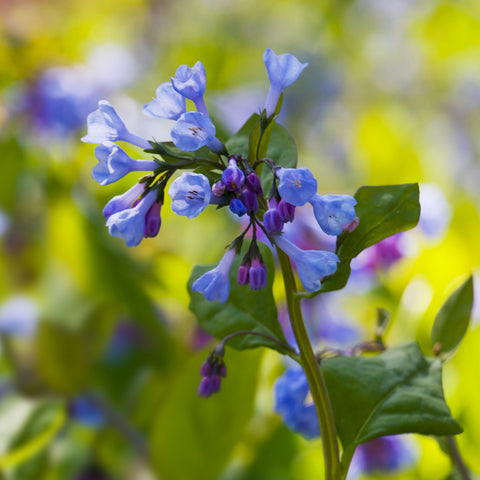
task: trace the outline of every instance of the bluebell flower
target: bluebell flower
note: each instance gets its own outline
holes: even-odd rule
[[[231,158],[229,161],[229,165],[222,173],[221,180],[226,189],[230,191],[236,192],[240,191],[243,185],[245,180],[245,176],[241,169],[239,168],[235,159]]]
[[[206,74],[205,69],[202,63],[198,60],[193,67],[189,67],[186,65],[179,66],[174,77],[171,78],[171,82],[174,89],[180,94],[194,102],[198,111],[208,116],[208,112],[204,102],[203,97],[206,87]]]
[[[127,246],[131,247],[139,245],[145,235],[146,219],[147,212],[156,200],[157,192],[152,190],[134,206],[112,214],[107,220],[106,225],[108,227],[110,235],[117,237],[123,238]]]
[[[312,173],[309,169],[304,167],[299,169],[289,168],[279,168],[276,173],[280,181],[279,180],[278,190],[282,199],[294,206],[303,206],[313,198],[317,190],[317,182]]]
[[[295,56],[287,54],[276,55],[272,49],[268,48],[264,53],[263,58],[267,71],[270,83],[270,87],[265,106],[267,116],[271,116],[274,112],[281,94],[283,90],[296,81],[308,63],[301,64]]]
[[[230,200],[229,207],[232,213],[240,217],[241,217],[247,213],[247,209],[243,202],[239,199],[238,198],[234,198]]]
[[[313,207],[315,217],[322,230],[329,235],[338,236],[343,232],[343,227],[351,222],[355,219],[355,206],[357,202],[355,198],[349,195],[323,195],[315,194],[310,201]]]
[[[207,272],[197,279],[192,286],[192,291],[202,293],[208,301],[218,301],[221,303],[225,303],[229,297],[230,285],[228,275],[236,255],[235,249],[229,249],[214,269]]]
[[[7,301],[0,306],[0,333],[6,335],[28,338],[34,334],[39,321],[39,312],[37,304],[31,298],[21,295],[10,297]]]
[[[85,396],[77,396],[70,401],[68,405],[68,412],[70,417],[83,424],[96,428],[101,427],[105,423],[105,419],[104,415],[95,404],[92,400]]]
[[[155,93],[156,97],[150,102],[144,105],[143,112],[146,116],[174,120],[178,120],[183,113],[186,113],[186,107],[185,98],[176,91],[170,82],[165,82],[158,86]]]
[[[7,215],[1,209],[0,211],[0,237],[6,233],[9,227],[10,223],[10,221]]]
[[[138,198],[145,190],[145,183],[137,183],[123,194],[113,197],[105,206],[103,210],[103,214],[106,220],[113,214],[127,209],[133,206],[134,203]]]
[[[168,192],[172,200],[171,208],[176,214],[184,216],[191,219],[199,215],[207,206],[210,202],[211,196],[211,190],[209,182],[205,175],[189,172],[184,172],[181,176],[174,180],[171,185]]]
[[[135,145],[143,149],[148,149],[152,147],[147,140],[129,131],[111,104],[105,100],[101,100],[98,104],[98,109],[88,115],[87,120],[87,134],[81,140],[88,143],[102,143],[106,141],[125,141]]]
[[[335,273],[339,259],[333,252],[314,250],[302,250],[282,236],[276,235],[274,238],[276,245],[284,251],[290,258],[295,263],[298,275],[303,286],[307,291],[314,292],[321,288],[321,281],[324,277]]]
[[[308,439],[314,438],[320,436],[320,431],[317,414],[313,402],[307,402],[307,396],[310,390],[307,379],[302,369],[298,367],[294,367],[286,370],[284,374],[278,378],[275,384],[275,403],[274,407],[275,411],[281,415],[286,425],[291,429]]]
[[[182,114],[171,130],[171,137],[174,144],[180,149],[184,151],[193,151],[205,146],[207,146],[218,153],[224,149],[223,145],[216,137],[216,129],[208,116],[198,112],[190,112]]]
[[[153,161],[132,159],[121,147],[110,141],[106,141],[99,145],[95,149],[95,154],[99,163],[92,168],[92,178],[101,184],[99,185],[105,185],[113,183],[122,178],[129,173],[135,171],[152,171],[156,169],[158,165]]]

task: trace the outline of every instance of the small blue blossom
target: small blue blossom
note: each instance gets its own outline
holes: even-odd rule
[[[179,66],[174,77],[171,78],[171,82],[174,89],[180,94],[194,102],[198,111],[208,116],[208,113],[203,98],[206,87],[206,74],[205,69],[202,63],[198,60],[193,67],[189,67],[186,65]]]
[[[247,213],[247,209],[243,202],[239,199],[238,198],[234,198],[230,200],[229,209],[230,207],[231,212],[240,217],[241,217]]]
[[[146,116],[174,120],[178,120],[183,113],[186,113],[186,109],[185,98],[176,91],[170,82],[165,82],[158,86],[155,93],[156,97],[150,102],[144,105],[143,112]]]
[[[189,112],[182,114],[171,130],[171,138],[176,147],[184,151],[193,151],[206,146],[217,152],[223,151],[223,145],[216,137],[216,129],[208,116],[198,112]]]
[[[104,415],[95,404],[92,400],[85,396],[77,396],[68,403],[68,410],[70,417],[81,423],[89,426],[95,428],[101,427],[105,423],[105,419]]]
[[[103,214],[106,220],[112,215],[123,210],[130,208],[133,204],[144,191],[145,189],[145,183],[137,183],[123,194],[113,197],[105,206],[103,210]]]
[[[98,104],[98,109],[88,115],[87,120],[87,135],[81,138],[82,141],[89,143],[102,143],[106,141],[125,141],[135,145],[143,149],[147,149],[152,148],[146,139],[135,134],[129,131],[111,104],[105,100],[101,100]]]
[[[269,48],[265,50],[263,57],[270,83],[270,88],[265,106],[267,117],[273,114],[281,94],[283,90],[296,81],[308,63],[301,64],[295,56],[287,54],[276,55],[272,49]]]
[[[316,194],[310,201],[314,209],[314,214],[317,221],[323,231],[329,235],[336,236],[341,234],[344,226],[355,220],[355,205],[358,203],[354,197],[347,195],[322,195]]]
[[[168,192],[172,200],[171,208],[176,214],[184,216],[191,219],[197,216],[209,205],[211,197],[211,190],[209,182],[205,175],[189,172],[184,172],[182,175],[172,182]]]
[[[11,297],[4,303],[0,307],[0,333],[6,335],[28,338],[34,334],[39,320],[39,312],[37,304],[33,300],[25,296],[20,295]]]
[[[99,185],[107,185],[117,181],[129,173],[135,171],[152,171],[157,168],[157,164],[153,161],[132,159],[121,147],[110,141],[106,141],[99,145],[95,149],[95,154],[99,163],[92,168],[92,178],[101,184]]]
[[[230,288],[230,284],[228,276],[236,254],[234,249],[229,249],[214,269],[207,272],[197,279],[192,286],[192,291],[202,293],[208,301],[217,301],[221,303],[225,303],[229,296]]]
[[[117,237],[123,238],[127,246],[131,247],[139,245],[145,235],[146,219],[146,214],[156,199],[157,191],[150,191],[147,195],[140,200],[134,207],[123,210],[113,214],[107,219],[106,226],[108,227],[110,235]]]
[[[303,286],[307,291],[314,292],[321,288],[321,281],[324,277],[335,273],[339,259],[334,253],[325,251],[313,250],[302,250],[282,236],[276,235],[274,238],[276,245],[284,251],[294,262],[301,282]]]
[[[283,200],[295,206],[303,206],[313,198],[316,193],[317,187],[317,182],[312,173],[308,168],[301,168],[297,169],[291,168],[279,168],[276,173],[280,181],[279,180],[278,190]]]

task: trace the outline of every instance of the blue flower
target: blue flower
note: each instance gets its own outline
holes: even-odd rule
[[[216,129],[208,116],[198,112],[190,112],[182,114],[171,130],[171,135],[173,143],[179,148],[184,151],[193,151],[206,146],[217,152],[223,151],[223,145],[216,137]]]
[[[4,303],[0,306],[0,333],[6,335],[28,338],[34,334],[39,320],[39,314],[38,307],[35,302],[28,297],[19,295],[11,297]]]
[[[316,193],[317,187],[317,182],[312,173],[308,168],[301,168],[297,169],[293,168],[280,168],[275,172],[280,180],[279,183],[278,190],[283,200],[295,206],[303,206],[313,198]]]
[[[155,201],[157,195],[157,191],[150,191],[147,195],[140,200],[135,206],[112,214],[107,220],[106,225],[108,227],[110,235],[117,237],[123,238],[127,246],[131,247],[139,245],[145,235],[146,221],[146,214]]]
[[[98,145],[95,149],[95,154],[99,162],[92,170],[92,178],[101,184],[99,185],[106,185],[114,182],[122,178],[127,174],[134,171],[152,171],[157,168],[157,164],[153,161],[137,160],[133,159],[120,147],[112,142],[108,141]]]
[[[354,197],[347,195],[323,195],[316,194],[310,201],[314,209],[314,214],[317,221],[320,226],[325,233],[336,236],[341,234],[344,226],[355,220],[355,205],[358,203]]]
[[[295,56],[287,54],[276,55],[272,49],[269,48],[265,50],[263,57],[270,83],[270,88],[265,106],[267,117],[273,114],[281,94],[283,90],[296,81],[308,63],[301,64]]]
[[[283,231],[284,223],[281,218],[280,214],[277,209],[270,209],[265,212],[263,219],[265,231],[270,235],[274,235],[279,234]]]
[[[71,400],[68,405],[68,410],[70,417],[81,423],[85,424],[93,428],[100,427],[104,424],[105,418],[103,414],[91,399],[85,396],[78,396]]]
[[[169,119],[174,120],[178,120],[182,114],[186,112],[185,98],[176,91],[170,82],[165,82],[158,86],[155,93],[156,97],[150,102],[144,105],[143,112],[146,116]]]
[[[137,183],[131,188],[123,194],[113,197],[105,206],[103,210],[103,214],[106,220],[112,215],[123,210],[130,208],[133,204],[144,191],[145,189],[145,183]]]
[[[171,82],[174,89],[180,94],[194,102],[198,111],[208,116],[208,113],[203,98],[206,87],[206,74],[205,69],[202,63],[198,60],[193,67],[189,67],[186,65],[179,66],[174,77],[171,78]]]
[[[171,208],[176,214],[184,216],[191,219],[199,215],[207,206],[210,202],[211,196],[211,188],[207,177],[201,174],[189,172],[184,172],[182,175],[172,182],[168,192],[172,200]]]
[[[222,173],[221,180],[227,190],[236,192],[240,191],[243,185],[245,180],[245,176],[241,169],[239,168],[235,159],[231,158],[229,161],[229,165]]]
[[[230,285],[228,275],[236,254],[234,249],[229,249],[214,269],[207,272],[197,279],[192,286],[192,291],[202,293],[208,301],[217,301],[221,303],[225,303],[229,297]]]
[[[339,259],[334,253],[325,251],[313,250],[302,250],[282,236],[276,235],[274,238],[276,245],[280,248],[294,261],[301,283],[307,291],[314,292],[321,288],[321,281],[324,277],[335,273]]]
[[[275,384],[275,411],[281,415],[286,425],[291,429],[308,439],[317,438],[320,434],[319,425],[314,403],[306,403],[306,398],[310,390],[306,376],[301,368],[296,367],[286,370],[282,376],[278,378]]]
[[[101,143],[107,141],[125,141],[133,144],[143,149],[147,149],[152,148],[146,139],[135,134],[129,131],[112,106],[107,100],[101,100],[98,104],[98,109],[88,115],[87,120],[87,127],[88,131],[87,135],[81,138],[82,141],[89,143]]]
[[[231,212],[240,217],[241,217],[247,213],[247,209],[243,202],[239,199],[238,198],[234,198],[230,200],[229,207],[231,211]]]

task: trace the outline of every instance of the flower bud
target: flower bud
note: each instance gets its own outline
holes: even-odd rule
[[[263,220],[265,229],[269,235],[273,235],[280,234],[282,231],[284,226],[284,222],[283,222],[279,212],[277,209],[270,209],[266,212],[265,212]]]

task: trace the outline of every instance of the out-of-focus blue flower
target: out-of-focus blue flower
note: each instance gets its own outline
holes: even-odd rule
[[[0,237],[5,234],[5,233],[8,229],[10,221],[9,220],[8,216],[1,210],[0,211]]]
[[[178,120],[183,113],[186,113],[186,109],[185,98],[175,90],[170,82],[165,82],[158,86],[155,93],[156,97],[150,102],[144,105],[143,112],[146,116],[169,119],[174,120]]]
[[[132,159],[121,147],[110,141],[106,141],[99,145],[95,149],[95,155],[99,163],[92,168],[92,175],[93,179],[103,185],[111,184],[122,178],[129,173],[135,171],[152,171],[157,168],[157,164],[153,161]]]
[[[106,225],[108,227],[110,235],[117,237],[123,238],[127,246],[131,247],[139,245],[145,235],[146,221],[146,214],[156,199],[157,191],[150,191],[147,195],[140,200],[135,206],[112,214],[107,220]]]
[[[113,214],[130,208],[133,204],[144,191],[145,189],[145,183],[137,183],[123,194],[113,197],[105,206],[103,210],[103,214],[106,220]]]
[[[247,209],[243,202],[241,200],[237,198],[232,198],[234,199],[231,199],[229,204],[229,208],[231,212],[240,217],[241,217],[247,213]]]
[[[279,180],[278,190],[283,200],[295,206],[303,206],[313,198],[317,190],[317,182],[312,173],[308,168],[301,168],[297,169],[291,168],[279,168],[276,173],[280,181]]]
[[[225,378],[227,374],[226,366],[223,360],[223,357],[219,357],[213,353],[208,358],[201,366],[201,371],[202,379],[198,391],[199,396],[208,397],[212,394],[219,392],[221,385],[221,377]]]
[[[239,168],[235,159],[231,158],[229,161],[229,165],[222,173],[221,180],[227,190],[235,192],[239,192],[243,185],[245,180],[245,176],[241,169]]]
[[[198,60],[193,67],[189,67],[186,65],[179,66],[174,77],[171,78],[173,88],[180,94],[194,102],[198,111],[208,116],[208,112],[204,103],[203,97],[206,87],[206,74],[205,69],[202,63]]]
[[[176,214],[184,216],[191,219],[199,215],[207,206],[210,202],[211,196],[211,190],[209,182],[205,175],[189,172],[184,172],[182,175],[172,182],[168,192],[172,200],[171,208]]]
[[[228,275],[236,254],[234,249],[229,249],[214,269],[207,272],[197,279],[192,286],[192,291],[199,292],[203,294],[208,301],[218,301],[221,303],[225,303],[229,297],[230,285]]]
[[[171,137],[174,144],[183,151],[193,151],[206,146],[217,152],[223,151],[223,145],[216,137],[216,129],[208,116],[198,112],[189,112],[182,114],[171,130]]]
[[[280,248],[294,261],[301,283],[306,290],[312,292],[319,290],[321,287],[321,281],[324,277],[335,273],[339,259],[334,253],[325,251],[309,250],[302,250],[282,236],[276,235],[274,238],[276,245]]]
[[[101,427],[105,422],[105,417],[92,400],[85,396],[77,396],[68,403],[68,410],[70,417],[83,424],[96,428]]]
[[[337,236],[341,234],[344,226],[355,220],[355,205],[358,203],[354,197],[347,195],[323,195],[315,194],[310,201],[313,207],[315,217],[322,230],[329,235]]]
[[[275,384],[275,411],[281,415],[286,425],[294,431],[309,439],[320,436],[320,430],[314,404],[311,402],[306,404],[306,399],[309,392],[309,387],[307,379],[302,369],[297,367],[293,367],[286,370],[284,374],[278,378]]]
[[[20,337],[29,338],[34,334],[39,320],[39,313],[37,305],[32,299],[26,296],[19,295],[11,297],[0,306],[0,333]]]
[[[81,140],[88,143],[102,143],[106,141],[125,141],[135,145],[143,149],[147,149],[152,148],[146,139],[135,134],[129,131],[111,104],[105,100],[101,100],[98,104],[98,109],[88,115],[87,120],[87,134]]]
[[[281,94],[283,90],[296,81],[308,63],[301,64],[295,56],[287,54],[276,55],[272,49],[268,48],[264,53],[263,58],[267,71],[270,83],[270,87],[265,106],[267,117],[273,114]]]
[[[436,184],[420,184],[420,197],[421,213],[418,226],[427,237],[431,239],[438,239],[446,230],[450,222],[452,214],[450,205],[441,189]]]

